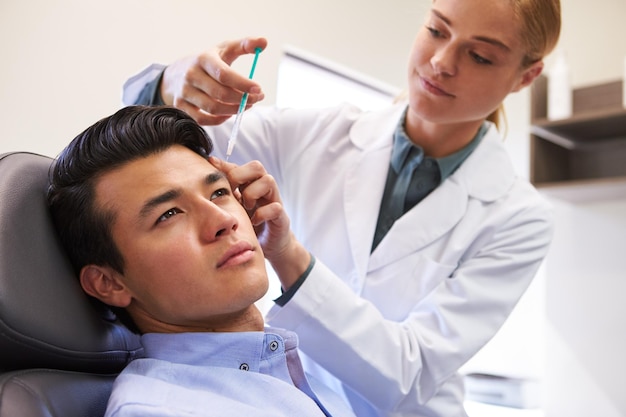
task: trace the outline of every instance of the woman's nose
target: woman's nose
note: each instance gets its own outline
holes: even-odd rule
[[[438,49],[436,53],[432,56],[431,60],[431,64],[436,73],[437,74],[451,76],[456,74],[456,68],[457,62],[456,51],[451,46],[447,46]]]

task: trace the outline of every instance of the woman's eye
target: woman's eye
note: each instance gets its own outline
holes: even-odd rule
[[[483,64],[487,65],[492,63],[492,62],[475,53],[470,53],[470,54],[474,61],[478,63],[479,64]]]
[[[156,224],[163,222],[180,213],[181,212],[179,209],[175,208],[171,208],[162,214],[157,220]]]
[[[442,33],[438,30],[433,27],[427,27],[427,29],[430,33],[433,38],[438,38],[442,37]]]

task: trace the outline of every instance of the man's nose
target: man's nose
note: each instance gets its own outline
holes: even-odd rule
[[[238,227],[238,221],[234,215],[224,208],[217,205],[210,201],[204,202],[200,218],[201,230],[202,237],[208,241],[212,241],[222,236],[234,232]]]

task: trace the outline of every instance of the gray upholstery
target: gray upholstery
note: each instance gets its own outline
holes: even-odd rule
[[[64,371],[39,368],[8,372],[0,375],[0,415],[4,417],[96,417],[103,416],[115,375],[90,374],[68,371]]]
[[[46,207],[45,195],[51,158],[29,153],[18,152],[0,155],[0,417],[33,416],[98,416],[103,412],[114,376],[130,360],[141,355],[139,338],[117,322],[108,310],[97,308],[83,292],[59,244]]]

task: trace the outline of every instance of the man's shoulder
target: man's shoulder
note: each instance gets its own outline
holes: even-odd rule
[[[264,415],[285,416],[295,415],[317,417],[323,416],[320,409],[311,398],[294,386],[272,376],[234,368],[177,364],[155,359],[144,358],[132,361],[116,379],[107,409],[107,417],[152,416],[174,416],[197,415],[210,416],[215,415],[220,417],[245,415],[251,417]]]

